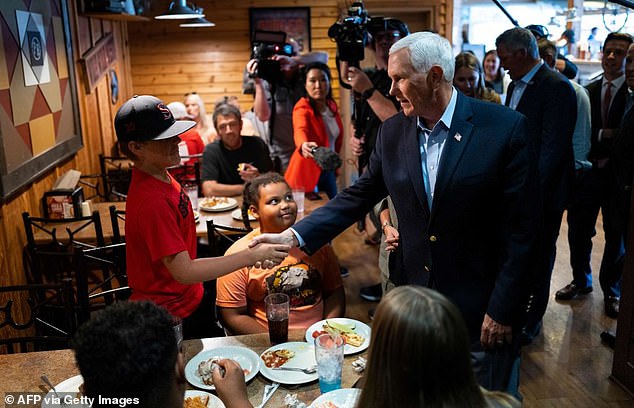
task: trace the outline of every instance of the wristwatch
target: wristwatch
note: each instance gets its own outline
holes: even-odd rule
[[[376,88],[375,87],[371,87],[371,88],[367,90],[362,93],[362,97],[367,100],[368,99],[373,95],[376,90]]]

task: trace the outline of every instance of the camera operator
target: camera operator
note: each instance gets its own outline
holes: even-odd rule
[[[362,172],[373,149],[380,124],[385,120],[398,112],[399,105],[395,98],[389,95],[391,80],[387,73],[387,64],[390,46],[410,33],[406,24],[398,19],[390,18],[381,19],[373,19],[367,28],[371,38],[369,44],[375,55],[376,67],[372,69],[361,70],[342,61],[341,68],[342,76],[352,88],[355,94],[353,123],[355,127],[354,135],[350,139],[352,151],[358,158],[359,173]]]
[[[343,61],[341,65],[341,76],[351,86],[355,96],[353,117],[354,133],[350,138],[351,150],[358,159],[359,174],[361,174],[374,147],[379,128],[382,122],[397,113],[399,109],[399,105],[395,98],[389,94],[391,82],[387,72],[389,49],[395,42],[409,34],[409,30],[406,24],[398,19],[390,18],[373,18],[366,28],[371,37],[368,45],[374,51],[376,64],[375,68],[363,70],[349,65]],[[396,225],[397,220],[393,219],[389,222],[381,222],[378,214],[382,208],[378,208],[366,216],[365,222],[360,222],[359,229],[364,229],[368,240],[372,242],[381,241],[381,232],[388,225]],[[381,299],[383,291],[382,283],[360,288],[360,296],[364,299],[370,301],[377,301]],[[382,272],[382,276],[389,276],[388,272]],[[377,232],[371,233],[370,228]]]
[[[254,92],[254,113],[260,121],[269,121],[270,130],[269,135],[269,148],[276,171],[284,173],[288,165],[291,156],[295,148],[292,124],[292,112],[295,104],[304,94],[304,85],[301,78],[300,71],[301,66],[311,61],[327,62],[328,54],[323,52],[316,52],[300,56],[295,52],[294,56],[280,55],[274,55],[268,58],[279,62],[281,75],[270,82],[258,76],[258,59],[251,59],[246,66],[246,70],[253,82]],[[250,85],[247,81],[243,88],[248,89]]]

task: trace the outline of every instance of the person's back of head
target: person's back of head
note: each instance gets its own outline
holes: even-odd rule
[[[517,51],[522,49],[526,50],[526,55],[529,60],[537,60],[539,56],[536,37],[528,28],[515,27],[507,30],[498,36],[495,43],[498,48],[502,43],[509,51]]]
[[[138,302],[130,301],[116,303],[100,312],[93,318],[79,328],[72,342],[77,364],[84,379],[84,393],[87,397],[107,399],[138,398],[138,402],[134,402],[134,407],[181,407],[183,400],[183,392],[176,379],[178,352],[170,313],[151,302]],[[101,404],[95,403],[94,407],[119,406],[116,402],[111,404]]]
[[[191,120],[192,118],[187,112],[185,104],[181,102],[175,101],[167,104],[167,108],[171,111],[173,116],[175,120]]]
[[[547,38],[543,38],[538,40],[539,55],[545,62],[549,67],[554,68],[557,57],[557,47],[555,42],[545,39]]]
[[[466,326],[458,309],[444,296],[430,289],[418,286],[407,285],[398,287],[387,293],[377,308],[374,319],[365,383],[358,406],[363,407],[399,408],[416,407],[485,407],[484,398],[476,382],[471,365],[469,338]]]
[[[445,81],[450,84],[453,79],[455,66],[452,48],[448,40],[436,33],[426,31],[424,32],[415,32],[401,39],[390,48],[390,55],[402,49],[408,49],[413,68],[420,73],[429,71],[431,67],[435,65],[441,67]]]

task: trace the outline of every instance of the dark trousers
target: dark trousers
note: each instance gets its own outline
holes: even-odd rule
[[[535,255],[530,284],[532,288],[530,304],[528,310],[525,332],[531,340],[539,331],[541,327],[541,320],[547,308],[549,297],[552,272],[556,255],[556,243],[558,236],[563,214],[563,210],[556,210],[552,211],[547,211],[544,215],[541,227],[534,243],[534,253]]]
[[[205,290],[204,295],[198,308],[189,316],[183,319],[183,340],[198,339],[213,337],[220,337],[225,336],[224,330],[218,325],[215,309],[215,281],[204,282]]]
[[[326,171],[322,170],[318,182],[317,187],[319,191],[325,191],[329,199],[332,199],[337,193],[336,175],[334,171]]]
[[[520,353],[519,336],[514,335],[514,342],[498,349],[485,351],[482,348],[479,341],[471,344],[471,359],[474,372],[479,385],[489,390],[501,391],[511,394],[521,402],[522,398],[519,391]]]
[[[567,220],[569,228],[568,235],[573,281],[580,287],[592,287],[591,264],[592,239],[596,233],[595,225],[600,209],[602,213],[605,239],[605,247],[601,263],[599,275],[600,283],[604,296],[620,296],[620,282],[623,258],[625,250],[623,237],[616,212],[612,175],[608,168],[593,168],[577,174],[571,202],[569,207]]]

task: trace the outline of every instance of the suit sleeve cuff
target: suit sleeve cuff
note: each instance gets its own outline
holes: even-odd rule
[[[306,243],[299,233],[294,229],[291,226],[290,230],[295,236],[297,240],[299,245],[297,246],[300,248],[304,248]]]

